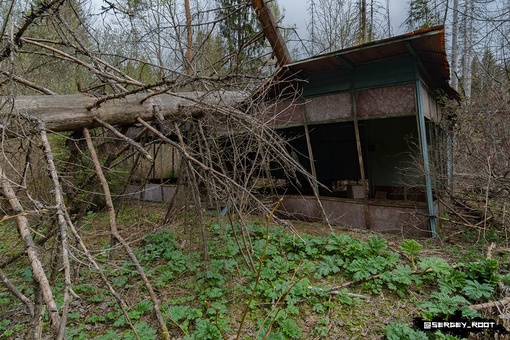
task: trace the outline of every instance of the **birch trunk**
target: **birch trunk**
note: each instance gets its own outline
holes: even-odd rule
[[[454,0],[453,5],[452,31],[452,39],[451,62],[451,68],[450,72],[451,82],[452,87],[457,91],[458,89],[458,78],[457,74],[458,68],[458,49],[459,19],[458,13],[459,9],[459,0]]]

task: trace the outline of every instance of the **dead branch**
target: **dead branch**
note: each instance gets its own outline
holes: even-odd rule
[[[7,177],[1,163],[0,166],[0,180],[4,196],[7,198],[12,209],[19,214],[16,218],[16,221],[19,233],[24,242],[31,267],[33,272],[34,280],[39,284],[49,315],[52,326],[56,333],[59,334],[61,320],[55,300],[48,280],[44,269],[38,255],[37,248],[30,233],[30,228],[26,216],[22,215],[23,208],[12,187],[10,181]]]
[[[102,281],[106,286],[112,295],[116,300],[118,305],[122,312],[127,322],[130,326],[137,338],[139,340],[139,338],[136,329],[132,323],[131,319],[128,313],[128,306],[119,294],[115,290],[108,280],[100,266],[98,265],[97,261],[93,258],[75,227],[67,211],[64,211],[64,215],[66,219],[68,225],[72,233],[78,244],[89,261],[100,277]]]
[[[506,298],[496,301],[492,301],[484,303],[473,305],[467,306],[471,309],[476,311],[481,310],[487,309],[495,307],[503,307],[506,305],[510,303],[510,297],[504,297]]]
[[[160,302],[154,290],[136,256],[129,245],[121,236],[117,228],[115,210],[111,196],[109,186],[103,172],[88,129],[84,127],[83,131],[94,167],[104,193],[106,201],[106,206],[109,213],[110,230],[113,238],[121,244],[136,268],[145,285],[153,303],[153,308],[160,327],[161,335],[162,339],[169,340],[169,333],[160,310]]]
[[[36,90],[46,95],[56,95],[56,93],[46,88],[35,83],[6,71],[0,70],[0,74],[1,73],[10,78],[14,81],[28,87]]]
[[[104,121],[99,118],[95,117],[94,120],[109,130],[116,136],[120,138],[132,146],[137,150],[144,155],[144,156],[148,161],[153,162],[153,158],[151,156],[140,144],[136,142],[132,139],[126,136],[120,132],[114,127],[110,124]]]
[[[0,268],[0,278],[8,290],[21,301],[23,302],[28,309],[31,317],[34,317],[35,314],[34,309],[34,305],[22,292],[18,290],[16,286],[6,277],[4,272]]]
[[[54,0],[50,2],[43,2],[39,3],[37,8],[33,9],[28,16],[26,16],[25,20],[19,28],[15,35],[13,36],[12,43],[19,47],[22,43],[22,37],[28,29],[35,21],[46,13],[53,9],[58,8],[65,0]],[[10,57],[14,51],[14,46],[7,44],[2,50],[0,57],[0,62]]]
[[[57,340],[61,340],[65,338],[66,322],[69,310],[70,298],[70,292],[72,292],[71,272],[70,268],[69,251],[67,228],[67,222],[64,213],[65,209],[64,200],[58,176],[57,170],[54,163],[52,150],[45,131],[42,127],[40,135],[43,145],[49,172],[53,185],[54,196],[56,201],[57,218],[59,227],[60,234],[59,234],[62,245],[62,259],[64,270],[64,298],[61,319],[61,325],[57,336]]]

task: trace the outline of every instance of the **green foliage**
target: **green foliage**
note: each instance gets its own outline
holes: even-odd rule
[[[240,0],[231,1],[223,0],[217,0],[219,11],[218,16],[224,19],[219,22],[219,29],[225,51],[230,55],[236,54],[236,57],[231,59],[229,67],[229,71],[241,74],[256,74],[260,61],[256,61],[255,55],[261,50],[265,43],[264,39],[254,39],[255,35],[260,31],[260,23],[256,16],[252,7],[248,6],[243,6],[244,3]]]
[[[451,269],[451,267],[444,259],[435,257],[426,257],[428,258],[423,258],[419,259],[418,263],[418,267],[423,271],[430,270],[438,275],[443,275],[448,273]]]
[[[343,263],[343,260],[337,256],[323,255],[324,262],[319,262],[315,267],[315,272],[314,276],[315,278],[319,278],[338,273],[340,272],[340,267]]]
[[[420,331],[414,330],[408,326],[400,322],[392,322],[386,326],[386,338],[389,340],[399,340],[403,339],[410,340],[428,340],[427,336],[424,332]]]
[[[152,310],[152,302],[148,300],[143,300],[136,305],[134,309],[128,312],[129,318],[132,320],[138,320],[142,317],[141,316],[148,312]]]
[[[82,322],[75,327],[68,327],[66,332],[69,339],[76,340],[85,340],[90,339],[90,334],[89,334],[84,330],[85,326]]]
[[[409,2],[407,17],[404,23],[411,31],[416,29],[430,27],[438,24],[440,20],[439,16],[432,6],[429,0],[414,0]]]
[[[404,292],[408,289],[408,286],[414,284],[418,285],[422,283],[422,278],[418,275],[413,273],[412,268],[407,265],[403,265],[399,264],[390,272],[387,272],[381,275],[381,277],[386,283],[389,289],[394,291],[403,296]]]
[[[0,321],[0,331],[1,331],[5,330],[10,323],[11,323],[11,320],[7,319],[3,319],[5,320]]]
[[[489,258],[485,258],[478,261],[466,264],[466,273],[468,278],[493,285],[496,285],[500,280],[498,273],[498,264],[497,260]]]
[[[312,336],[327,337],[332,314],[357,308],[365,302],[349,294],[352,289],[370,294],[394,294],[409,303],[410,291],[423,289],[430,294],[420,301],[420,294],[411,295],[425,319],[437,316],[447,318],[460,310],[464,316],[475,316],[475,312],[465,307],[473,303],[490,299],[500,277],[497,260],[484,259],[453,267],[443,259],[435,257],[420,257],[421,245],[413,240],[405,240],[399,247],[410,256],[411,265],[402,261],[398,253],[388,248],[387,241],[380,237],[372,237],[365,240],[336,233],[319,237],[303,234],[299,237],[280,228],[269,229],[269,240],[266,248],[266,227],[259,225],[249,226],[254,259],[263,258],[258,285],[256,272],[246,266],[231,227],[216,224],[211,226],[210,261],[206,267],[200,262],[198,253],[185,251],[179,248],[180,241],[173,232],[163,229],[145,236],[136,252],[149,279],[160,290],[171,288],[188,292],[165,301],[161,307],[166,323],[181,331],[184,339],[223,339],[222,335],[236,331],[237,323],[231,317],[233,306],[249,304],[248,315],[252,315],[251,324],[256,325],[258,320],[267,320],[257,330],[260,339],[296,339]],[[109,310],[101,313],[70,312],[68,319],[71,339],[82,339],[94,337],[100,339],[135,338],[121,311],[117,309],[107,290],[88,281],[83,281],[73,286],[74,291],[88,302],[103,302],[109,298]],[[142,339],[156,339],[157,332],[153,327],[153,303],[142,293],[139,300],[131,302],[128,314]],[[111,268],[110,277],[114,287],[120,290],[143,289],[132,263],[127,261],[121,267]],[[385,330],[388,339],[422,339],[424,333],[413,330],[402,323],[390,323]],[[317,321],[310,333],[305,333],[298,321],[312,313]],[[0,334],[13,334],[12,322],[7,319],[0,322]],[[116,327],[101,334],[89,334],[84,326],[97,328]],[[0,304],[10,302],[10,296],[0,291]],[[332,296],[332,286],[347,283],[346,288],[337,288]],[[32,272],[26,271],[18,273],[28,277]],[[254,298],[248,301],[255,287]]]
[[[457,295],[452,296],[444,292],[434,292],[430,294],[431,299],[430,301],[420,302],[418,304],[423,310],[424,308],[426,318],[430,320],[435,316],[439,316],[443,318],[452,315],[463,305],[468,305],[469,301],[464,298],[464,297]]]
[[[0,295],[0,305],[6,304],[10,302],[11,300],[10,295],[6,292],[1,292]]]
[[[101,293],[99,294],[90,296],[88,300],[91,302],[96,303],[103,302],[105,298],[103,294]]]
[[[415,259],[416,257],[423,247],[423,246],[416,241],[414,240],[405,240],[400,244],[400,249],[407,253],[409,256],[412,263],[412,266],[414,270],[416,270]]]
[[[284,319],[278,322],[279,326],[281,327],[282,333],[289,337],[293,339],[298,339],[302,337],[302,332],[296,322],[291,319],[287,318]]]
[[[438,282],[440,287],[442,291],[448,294],[452,293],[458,290],[458,289],[462,289],[465,285],[467,275],[463,272],[457,270],[453,270],[450,272],[448,272],[438,278]]]
[[[192,339],[201,340],[222,340],[223,338],[220,332],[216,326],[212,324],[209,320],[205,319],[198,319],[196,322],[196,330],[192,335]]]
[[[124,336],[123,339],[126,340],[145,339],[149,340],[153,340],[157,339],[157,330],[151,327],[145,322],[141,321],[143,322],[138,322],[134,324],[134,328],[135,328],[138,335],[138,338],[135,334],[132,329],[130,329],[124,332]]]
[[[489,298],[492,294],[495,288],[486,283],[481,283],[477,281],[473,280],[466,280],[466,286],[463,287],[462,290],[466,296],[468,298],[472,300],[477,300],[481,298]]]
[[[120,335],[115,331],[111,330],[107,330],[106,333],[100,336],[95,338],[95,340],[115,340],[120,338]]]

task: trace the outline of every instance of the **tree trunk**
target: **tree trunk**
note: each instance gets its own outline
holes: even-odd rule
[[[194,72],[192,64],[193,58],[193,54],[192,50],[193,46],[193,39],[192,22],[190,5],[189,0],[185,0],[185,8],[186,20],[187,42],[187,64],[186,66],[188,75],[192,75]]]
[[[274,16],[264,0],[253,0],[252,5],[255,10],[263,29],[264,33],[270,44],[272,48],[274,54],[277,59],[280,66],[283,66],[292,63],[292,59],[286,45],[280,32],[278,29]]]
[[[467,0],[465,4],[465,11],[464,15],[465,19],[464,26],[464,61],[462,66],[463,68],[463,83],[464,93],[466,97],[468,105],[470,102],[471,93],[472,75],[472,69],[473,47],[473,20],[472,14],[474,10],[474,4],[473,0]]]
[[[58,313],[58,309],[47,277],[38,253],[37,251],[37,247],[32,237],[28,220],[24,213],[24,210],[11,185],[0,163],[0,183],[3,194],[8,201],[11,207],[16,214],[15,218],[17,225],[19,234],[23,240],[25,249],[32,271],[34,280],[37,282],[42,294],[45,303],[48,310],[49,318],[56,335],[58,333],[60,328],[61,318]]]
[[[458,78],[457,74],[458,64],[458,47],[459,20],[458,16],[459,6],[459,0],[454,0],[453,5],[453,9],[452,32],[452,41],[451,64],[451,85],[457,92],[458,88]]]
[[[43,122],[47,130],[56,132],[69,131],[100,126],[97,118],[112,125],[130,125],[136,122],[137,117],[147,120],[152,120],[157,117],[166,118],[181,116],[200,116],[205,108],[216,105],[221,106],[234,106],[246,98],[245,94],[237,92],[207,93],[186,92],[173,95],[165,93],[150,97],[146,94],[139,94],[128,95],[123,98],[119,98],[107,100],[83,94],[44,96],[21,96],[15,98],[14,105],[12,112],[34,120]],[[15,116],[7,111],[11,107],[6,104],[0,112],[1,122],[7,129],[16,127],[16,123],[9,124],[9,118]],[[5,102],[6,98],[0,97],[0,102]]]

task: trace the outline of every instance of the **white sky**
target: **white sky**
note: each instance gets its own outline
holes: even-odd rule
[[[299,34],[302,38],[306,38],[306,21],[309,20],[307,11],[309,0],[278,0],[278,3],[285,15],[283,22],[285,26],[291,26],[296,25]],[[405,19],[407,2],[406,0],[390,0],[390,15],[393,28],[393,34],[396,35],[405,33],[401,25]],[[379,1],[385,5],[386,1]]]

